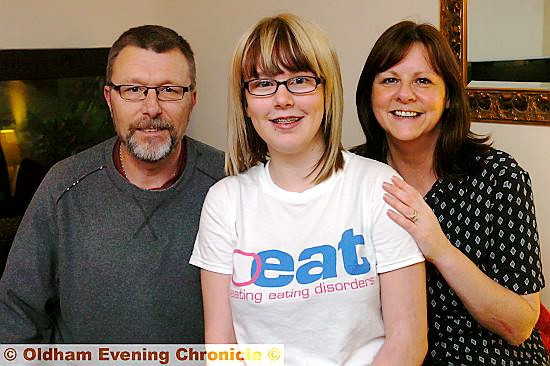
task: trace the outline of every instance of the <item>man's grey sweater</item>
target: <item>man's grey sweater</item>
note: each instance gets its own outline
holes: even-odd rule
[[[203,314],[198,269],[187,263],[192,251],[204,198],[210,186],[223,177],[223,154],[219,151],[186,137],[187,155],[185,170],[174,185],[164,190],[143,190],[128,183],[116,170],[112,157],[115,137],[56,164],[45,177],[25,214],[13,244],[5,271],[0,283],[0,343],[40,342],[71,343],[203,343]]]

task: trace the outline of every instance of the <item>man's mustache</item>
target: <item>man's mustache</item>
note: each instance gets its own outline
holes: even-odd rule
[[[174,126],[168,121],[164,119],[156,118],[154,119],[142,119],[137,122],[130,125],[129,128],[130,131],[133,131],[141,129],[159,129],[157,130],[164,129],[173,130]]]

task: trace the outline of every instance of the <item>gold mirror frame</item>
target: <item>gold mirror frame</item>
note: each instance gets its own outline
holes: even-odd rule
[[[472,120],[478,122],[489,122],[493,123],[550,125],[550,91],[542,89],[485,88],[470,88],[466,86]],[[440,0],[440,29],[448,40],[454,53],[462,67],[463,78],[467,73],[467,0]]]

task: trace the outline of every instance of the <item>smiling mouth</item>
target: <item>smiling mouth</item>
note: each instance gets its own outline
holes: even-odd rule
[[[278,118],[270,120],[272,122],[278,124],[283,124],[281,125],[290,124],[298,121],[302,118],[298,117],[289,117],[287,118]]]
[[[420,115],[422,113],[412,111],[408,111],[397,110],[390,112],[394,115],[401,118],[414,118]]]

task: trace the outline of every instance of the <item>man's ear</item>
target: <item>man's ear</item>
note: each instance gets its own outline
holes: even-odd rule
[[[112,88],[108,86],[104,86],[103,94],[106,102],[110,111],[111,116],[112,118],[113,112],[112,114],[111,99],[110,99]]]
[[[197,91],[195,90],[194,89],[191,93],[192,104],[193,108],[196,104],[197,95]]]

